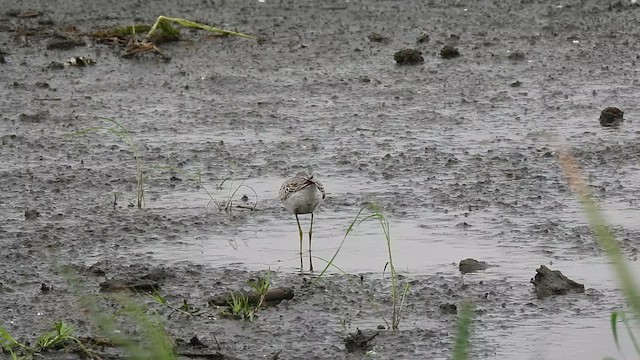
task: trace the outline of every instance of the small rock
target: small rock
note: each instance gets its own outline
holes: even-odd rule
[[[516,51],[511,53],[506,57],[510,60],[515,61],[521,61],[525,59],[525,54],[519,51]]]
[[[40,217],[40,213],[37,210],[33,209],[27,209],[26,211],[25,209],[24,215],[26,220],[34,220]]]
[[[0,283],[0,294],[9,293],[14,292],[14,290],[1,282]]]
[[[72,57],[66,60],[64,64],[66,66],[71,66],[84,67],[90,65],[95,65],[96,61],[92,59],[87,57],[82,56],[78,56],[76,57]]]
[[[394,59],[398,65],[415,65],[424,63],[424,59],[421,52],[415,49],[406,48],[399,51],[394,54]]]
[[[444,313],[449,314],[457,314],[457,308],[456,304],[448,303],[444,303],[439,306],[440,310]]]
[[[458,49],[451,45],[446,45],[441,49],[440,54],[440,56],[444,59],[448,59],[455,58],[460,56],[460,53]]]
[[[375,32],[373,32],[367,36],[370,42],[376,42],[380,43],[387,44],[391,42],[391,39],[380,34]]]
[[[29,123],[40,123],[48,119],[49,117],[49,112],[46,110],[41,112],[33,113],[22,113],[18,116],[18,120],[22,122]]]
[[[48,293],[52,290],[52,286],[47,285],[46,283],[42,283],[40,289],[42,293]]]
[[[584,293],[584,285],[569,279],[557,270],[551,270],[544,265],[541,265],[539,269],[536,269],[536,275],[530,282],[533,284],[538,297],[542,298],[553,295],[564,295],[571,291],[579,293]]]
[[[44,68],[47,70],[60,70],[65,68],[64,64],[60,62],[53,61]]]
[[[474,272],[481,270],[484,270],[490,267],[491,267],[491,265],[484,261],[480,261],[470,258],[460,261],[459,266],[459,271],[464,274]]]
[[[615,127],[619,125],[624,121],[623,117],[624,113],[623,111],[616,107],[606,107],[601,113],[599,120],[601,126],[606,127]]]
[[[511,87],[520,87],[522,84],[523,83],[518,80],[510,84]]]

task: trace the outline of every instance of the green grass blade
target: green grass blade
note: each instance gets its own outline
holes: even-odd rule
[[[8,343],[14,345],[18,344],[18,343],[12,336],[9,332],[9,331],[4,328],[5,327],[0,326],[0,338],[4,341],[0,344],[5,345],[3,344]]]
[[[637,355],[640,356],[640,348],[636,338],[629,324],[629,322],[625,314],[623,313],[622,315],[623,323],[631,340]]]
[[[371,304],[375,313],[382,319],[385,324],[387,328],[391,328],[392,324],[389,323],[384,315],[380,309],[379,305],[375,300],[369,292],[364,292],[368,300]],[[348,273],[333,263],[333,259],[328,260],[318,257],[313,256],[316,259],[318,259],[327,263],[327,268],[332,267],[336,269],[341,273],[346,276],[349,281],[355,286],[360,285],[356,281],[350,278]]]
[[[316,278],[313,283],[314,284],[325,274],[328,269],[332,266],[335,259],[338,255],[348,236],[352,232],[365,208],[361,208],[346,230],[342,240],[335,252],[325,267],[321,272]]]
[[[468,359],[471,346],[470,339],[472,330],[473,314],[474,307],[472,303],[468,301],[462,301],[458,310],[458,317],[456,325],[456,332],[452,354],[452,360],[464,360]]]
[[[31,353],[35,352],[35,350],[28,346],[18,341],[12,336],[8,330],[1,326],[0,327],[0,348],[10,352],[14,357],[16,356],[12,349],[17,346]]]
[[[252,39],[257,39],[256,37],[242,33],[236,32],[198,23],[184,19],[178,18],[164,18],[168,20],[175,22],[185,27],[191,28],[195,28],[218,33],[235,36],[247,38]]]
[[[257,37],[241,33],[201,24],[188,20],[180,18],[172,18],[163,16],[159,16],[158,18],[147,34],[145,39],[149,39],[152,34],[159,28],[163,31],[167,31],[167,25],[171,30],[168,31],[171,33],[175,31],[167,22],[174,22],[184,27],[200,29],[211,32],[222,34],[235,36],[257,40]]]
[[[558,160],[563,170],[568,183],[580,201],[590,226],[600,247],[604,249],[614,269],[614,271],[619,282],[627,303],[630,307],[635,315],[635,319],[640,319],[640,291],[635,281],[632,273],[613,234],[607,225],[605,220],[596,203],[589,188],[584,179],[576,160],[569,154],[565,152],[560,152]]]
[[[616,311],[615,311],[611,313],[610,321],[611,323],[612,332],[617,349],[620,351],[619,338],[618,336],[617,325],[618,312]]]

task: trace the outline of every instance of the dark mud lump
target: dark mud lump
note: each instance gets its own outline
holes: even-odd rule
[[[623,111],[616,107],[606,107],[601,113],[599,120],[601,126],[606,127],[615,127],[619,125],[624,121],[623,117],[624,113]]]
[[[541,264],[540,269],[536,269],[536,276],[530,281],[534,286],[537,295],[542,298],[553,295],[563,295],[571,292],[584,293],[584,285],[567,278],[558,270],[552,270]]]
[[[458,49],[453,46],[449,45],[445,45],[441,50],[440,52],[440,56],[444,59],[448,59],[455,58],[460,56],[460,53]]]
[[[346,350],[350,353],[357,352],[357,351],[366,352],[372,349],[372,345],[369,343],[380,333],[378,332],[371,334],[366,335],[359,329],[357,329],[357,332],[349,334],[344,340]]]
[[[415,49],[406,48],[399,51],[394,54],[394,59],[398,65],[416,65],[424,63],[424,59],[421,52]]]
[[[373,32],[367,36],[370,42],[375,42],[380,43],[387,44],[391,42],[391,38],[387,37],[375,32]]]
[[[470,258],[467,259],[463,260],[460,261],[459,266],[459,271],[464,274],[474,272],[481,270],[485,270],[491,266],[486,262],[482,261],[480,261]]]
[[[525,55],[523,52],[519,51],[516,51],[511,53],[507,56],[509,60],[516,61],[520,61],[525,60]]]
[[[34,220],[40,217],[40,214],[38,210],[34,209],[28,209],[24,211],[24,215],[26,220]]]

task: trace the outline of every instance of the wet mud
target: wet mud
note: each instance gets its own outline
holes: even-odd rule
[[[123,307],[114,294],[130,294],[151,315],[161,319],[180,357],[314,359],[361,358],[444,359],[450,357],[458,305],[465,299],[475,303],[472,358],[579,358],[615,355],[615,344],[610,340],[609,313],[625,306],[609,268],[557,163],[556,154],[562,148],[575,156],[633,267],[637,268],[640,139],[636,128],[637,100],[638,6],[624,1],[480,1],[332,1],[328,2],[254,1],[117,1],[88,3],[74,0],[45,2],[4,0],[0,14],[0,324],[21,341],[32,341],[59,320],[71,324],[101,358],[124,358],[123,349],[108,345],[83,297],[90,293],[100,311],[114,315]],[[409,288],[398,331],[387,329],[392,307],[387,251],[380,229],[374,222],[361,225],[349,238],[331,270],[320,279],[298,272],[296,220],[277,201],[279,184],[303,168],[313,171],[326,187],[327,197],[314,219],[314,267],[331,257],[361,207],[375,201],[391,222],[394,265]],[[89,35],[97,31],[153,21],[160,15],[185,18],[257,36],[259,40],[215,36],[183,28],[179,41],[157,44],[166,58],[150,53],[123,59],[121,40],[106,44]],[[259,309],[252,321],[226,317],[210,299],[239,291],[252,291],[248,284],[269,272],[272,287],[292,290],[293,297]],[[585,286],[584,292],[538,298],[530,281],[543,263]],[[411,48],[425,61],[399,67],[393,54]],[[466,275],[459,272],[459,262],[470,257],[492,266]],[[42,354],[47,358],[79,358],[83,354],[61,350]],[[118,317],[123,332],[137,336],[136,325]],[[614,119],[601,126],[601,111],[617,107]],[[138,171],[142,171],[144,201],[138,210]],[[92,60],[81,67],[64,63],[80,57]],[[117,125],[101,118],[114,119],[127,130],[116,135]],[[161,294],[164,305],[143,293]]]

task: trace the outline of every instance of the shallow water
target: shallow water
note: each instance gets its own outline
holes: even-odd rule
[[[394,265],[412,285],[402,332],[384,332],[373,346],[378,358],[448,358],[455,317],[440,314],[439,305],[471,297],[478,306],[473,354],[476,358],[575,359],[617,355],[609,326],[609,313],[625,305],[603,253],[597,246],[575,196],[569,190],[555,156],[562,148],[575,156],[635,272],[640,273],[637,260],[640,177],[638,133],[634,116],[639,112],[634,74],[638,7],[587,2],[559,5],[551,2],[483,3],[351,1],[331,3],[333,7],[277,1],[199,2],[173,2],[98,4],[90,10],[73,1],[60,1],[54,9],[31,1],[9,1],[7,7],[45,10],[56,28],[71,24],[86,30],[130,22],[132,16],[151,20],[160,13],[224,22],[243,31],[266,36],[265,44],[235,38],[211,39],[186,31],[186,41],[162,46],[174,58],[167,64],[152,58],[129,60],[118,58],[115,48],[97,44],[68,50],[45,50],[48,33],[36,19],[19,19],[0,13],[0,49],[8,51],[0,70],[0,143],[2,147],[0,237],[3,262],[0,283],[16,291],[0,294],[1,321],[25,337],[46,327],[46,320],[68,316],[82,326],[84,320],[69,314],[65,303],[73,303],[72,291],[55,294],[63,300],[52,304],[38,290],[44,281],[66,290],[56,265],[103,266],[106,278],[121,276],[137,266],[163,266],[176,275],[165,284],[167,296],[206,304],[206,296],[233,288],[271,268],[279,285],[304,288],[299,272],[298,237],[295,219],[276,200],[281,182],[302,167],[312,169],[327,188],[328,198],[315,216],[313,250],[316,270],[331,258],[359,210],[370,201],[379,205],[390,222]],[[378,326],[380,319],[369,307],[363,289],[354,289],[347,277],[334,270],[325,287],[265,313],[252,325],[230,321],[169,322],[173,335],[218,333],[225,350],[236,356],[263,357],[280,348],[286,358],[344,358],[342,320],[350,331]],[[379,223],[367,221],[350,233],[334,263],[347,274],[361,274],[383,301],[388,288],[387,247]],[[121,122],[135,139],[145,172],[146,208],[139,211],[128,206],[135,198],[135,164],[130,146],[107,132],[70,137],[78,130],[109,125],[95,118],[108,117]],[[537,300],[529,281],[542,263],[587,286],[587,293]],[[408,46],[418,47],[426,57],[423,65],[402,68],[393,63],[393,52]],[[43,65],[77,55],[90,55],[98,65],[80,69],[42,70]],[[607,105],[624,109],[626,122],[618,129],[602,129],[596,119]],[[486,261],[495,266],[476,274],[459,275],[456,264],[466,257]],[[256,211],[234,208],[231,212],[219,211],[201,185],[221,204],[240,185],[233,204],[251,207],[257,198]],[[444,60],[437,55],[452,33],[459,36],[460,59]],[[22,26],[34,31],[27,46],[17,46],[14,30]],[[366,36],[376,31],[392,38],[390,44],[372,43]],[[41,217],[29,222],[23,218],[25,209],[37,209]],[[431,35],[428,44],[416,44],[415,39],[423,30]],[[507,60],[512,51],[525,52],[525,61]],[[103,278],[88,275],[87,282],[96,286]],[[629,342],[623,342],[624,351],[632,354]]]

